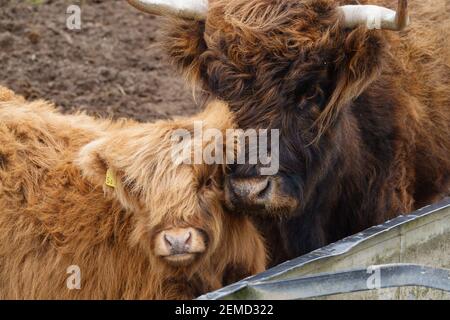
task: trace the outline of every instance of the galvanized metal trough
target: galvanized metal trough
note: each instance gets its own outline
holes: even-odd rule
[[[450,197],[437,204],[429,206],[405,216],[402,216],[295,259],[216,291],[197,298],[202,300],[233,299],[445,299],[450,300]]]

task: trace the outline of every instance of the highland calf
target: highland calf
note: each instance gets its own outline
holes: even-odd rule
[[[273,264],[299,255],[435,201],[448,194],[450,185],[450,8],[448,0],[411,1],[409,9],[407,0],[213,0],[173,1],[128,0],[144,11],[172,16],[163,41],[170,57],[195,85],[201,86],[207,97],[218,98],[228,103],[241,129],[280,129],[279,161],[280,171],[274,177],[260,175],[261,165],[237,165],[231,167],[226,184],[226,197],[229,208],[252,214],[267,237]]]
[[[224,284],[261,271],[265,268],[265,251],[262,239],[250,221],[245,217],[223,212],[221,184],[223,169],[220,165],[177,165],[173,161],[171,133],[179,129],[192,130],[194,120],[202,121],[204,126],[224,130],[233,127],[232,117],[224,104],[214,101],[209,109],[196,117],[141,125],[131,121],[114,121],[95,119],[84,114],[64,115],[58,113],[51,104],[43,101],[28,102],[0,86],[0,299],[188,299],[220,287]],[[68,271],[79,271],[80,288],[70,286]]]

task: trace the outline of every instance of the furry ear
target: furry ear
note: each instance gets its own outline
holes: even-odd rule
[[[164,29],[164,47],[171,61],[186,77],[190,82],[195,83],[199,80],[199,58],[202,53],[206,51],[207,47],[204,39],[205,27],[205,22],[176,18],[166,19],[166,25]]]
[[[119,140],[113,137],[101,137],[85,145],[80,151],[75,163],[80,169],[83,176],[95,186],[103,188],[105,195],[115,198],[120,202],[125,209],[136,211],[140,209],[138,199],[132,196],[130,190],[132,186],[126,184],[130,184],[129,179],[126,180],[125,171],[119,167],[120,159],[119,153],[121,149]],[[127,154],[124,149],[123,153]]]
[[[388,53],[388,47],[387,42],[384,37],[387,36],[384,32],[376,30],[369,30],[363,26],[343,34],[342,52],[335,63],[335,68],[334,72],[336,75],[334,90],[327,104],[316,122],[318,130],[318,138],[322,135],[344,107],[345,107],[354,100],[380,75],[384,65],[385,58]]]
[[[345,54],[340,72],[339,71],[340,78],[338,79],[346,94],[344,96],[349,100],[354,99],[372,83],[381,73],[385,59],[388,53],[388,44],[385,37],[389,36],[385,32],[377,30],[369,30],[364,27],[360,27],[352,31],[345,37],[344,48],[344,54]]]
[[[90,181],[96,185],[102,185],[105,183],[106,175],[107,170],[110,169],[107,159],[105,151],[108,140],[106,137],[103,137],[95,140],[86,145],[80,150],[78,158],[76,159],[76,163],[81,170],[83,175]]]

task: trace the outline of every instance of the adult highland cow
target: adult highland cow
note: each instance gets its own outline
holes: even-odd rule
[[[63,115],[56,112],[52,105],[43,101],[27,102],[0,86],[0,299],[187,299],[218,288],[224,284],[264,270],[265,252],[262,240],[252,223],[244,216],[226,214],[222,208],[221,165],[200,165],[179,164],[173,156],[173,132],[180,129],[193,131],[193,121],[201,121],[205,128],[228,129],[233,126],[232,117],[225,104],[214,102],[209,110],[193,118],[144,124],[138,124],[130,121],[112,122],[82,115]],[[200,137],[195,137],[190,143],[208,143]]]
[[[169,1],[129,0],[144,11],[172,16],[163,40],[172,59],[195,85],[199,85],[210,97],[218,97],[229,103],[241,128],[280,129],[280,171],[276,176],[265,177],[260,175],[260,166],[242,165],[232,167],[227,185],[227,200],[230,208],[254,215],[269,238],[274,263],[296,256],[437,200],[449,192],[450,174],[450,5],[448,0],[415,1],[409,10],[412,17],[410,27],[405,29],[409,22],[407,0],[377,0],[369,1],[305,0],[211,0],[208,7],[207,1]],[[398,5],[397,12],[387,9]]]

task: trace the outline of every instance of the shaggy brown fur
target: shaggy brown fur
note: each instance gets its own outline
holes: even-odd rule
[[[241,128],[277,128],[281,130],[280,157],[281,170],[273,182],[272,196],[263,209],[230,197],[229,206],[257,214],[273,248],[274,262],[293,257],[439,199],[448,194],[450,179],[450,8],[448,0],[410,1],[412,24],[406,31],[400,33],[368,29],[364,26],[351,30],[344,27],[338,5],[353,4],[357,1],[314,0],[211,0],[206,22],[182,21],[171,22],[167,29],[166,47],[171,58],[194,84],[199,84],[209,96],[218,97],[229,103]],[[231,168],[231,177],[244,179],[258,176],[258,167],[245,165]],[[396,9],[397,0],[358,1],[363,4],[377,4]],[[293,198],[290,202],[276,199]],[[280,240],[285,250],[280,250]]]
[[[28,103],[4,88],[0,88],[0,299],[187,299],[218,288],[225,283],[262,271],[265,265],[265,252],[262,239],[248,218],[223,213],[222,204],[221,177],[223,169],[217,165],[176,165],[171,159],[171,133],[178,128],[193,130],[193,121],[202,120],[205,126],[222,130],[233,127],[232,118],[226,106],[215,101],[209,110],[193,118],[147,124],[138,124],[131,121],[115,122],[97,119],[84,115],[60,115],[48,102],[38,101]],[[191,265],[175,267],[166,263],[153,254],[153,237],[159,231],[167,228],[188,226],[200,229],[207,235],[207,251]],[[81,270],[81,290],[68,290],[66,286],[66,268],[77,264]],[[105,172],[109,168],[117,175],[117,188],[105,186]]]

